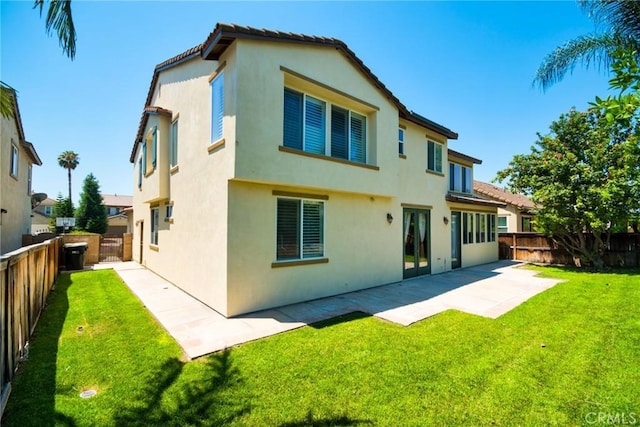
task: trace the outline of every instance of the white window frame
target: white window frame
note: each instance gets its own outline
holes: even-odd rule
[[[444,158],[443,160],[444,145],[438,142],[431,140],[427,140],[427,170],[438,173],[442,174],[443,170]],[[440,151],[440,167],[438,171],[436,151]],[[433,168],[429,168],[430,158],[433,157]],[[429,148],[432,143],[433,151]]]
[[[497,227],[498,233],[504,233],[508,232],[509,228],[509,216],[507,215],[499,215],[497,219]],[[505,220],[505,224],[504,226],[500,226],[499,223],[502,218],[506,219]]]
[[[17,179],[18,178],[19,168],[18,169],[19,163],[19,152],[18,148],[13,141],[12,139],[11,141],[11,145],[10,170],[10,175],[15,178]]]
[[[224,138],[224,71],[220,71],[211,81],[210,85],[211,89],[211,145]],[[221,84],[220,91],[220,98],[219,103],[216,94],[216,84]],[[217,111],[216,105],[219,105],[221,114],[219,121],[215,118]]]
[[[275,241],[276,245],[276,262],[286,262],[307,260],[320,259],[324,258],[326,253],[326,231],[326,221],[325,208],[326,204],[324,200],[308,198],[300,198],[294,197],[278,196],[276,199],[276,213],[275,217],[276,223],[276,237]],[[281,258],[278,255],[278,201],[281,200],[293,200],[299,202],[299,221],[297,225],[299,229],[298,244],[298,255],[294,259],[293,257]],[[322,222],[321,226],[322,232],[322,253],[318,255],[304,257],[304,203],[319,203],[322,207]]]
[[[179,129],[178,122],[178,117],[170,124],[170,134],[169,157],[169,162],[170,168],[177,166],[178,162],[178,133]]]
[[[369,143],[370,139],[369,130],[369,125],[370,119],[368,114],[331,101],[323,97],[308,93],[292,87],[287,86],[283,89],[302,94],[302,151],[328,157],[334,159],[344,160],[360,164],[369,164]],[[307,102],[306,101],[308,97],[323,102],[325,107],[324,110],[324,153],[320,154],[307,150],[307,142],[305,137],[307,124],[306,119]],[[331,137],[331,111],[334,106],[339,108],[348,112],[348,136],[347,147],[348,159],[338,158],[331,155],[332,142]],[[352,145],[351,130],[351,120],[353,112],[365,118],[365,124],[364,128],[365,136],[363,145],[365,157],[363,162],[351,159],[351,149]]]
[[[159,235],[158,231],[159,227],[159,207],[155,207],[150,209],[151,213],[150,222],[151,225],[150,230],[150,244],[153,245],[158,246]]]
[[[449,191],[458,193],[471,194],[473,193],[473,168],[454,162],[449,162]],[[456,170],[458,170],[459,174],[456,174]]]

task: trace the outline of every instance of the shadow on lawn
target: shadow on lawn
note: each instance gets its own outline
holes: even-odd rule
[[[304,419],[297,421],[283,423],[278,427],[313,427],[346,426],[373,425],[373,422],[369,420],[363,420],[351,418],[345,415],[330,417],[318,418],[314,417],[312,411],[309,411]]]
[[[2,420],[2,425],[20,425],[29,420],[29,415],[25,413],[25,409],[15,406],[16,402],[28,402],[30,407],[28,412],[42,414],[42,420],[46,420],[38,424],[44,426],[53,425],[76,426],[75,420],[55,410],[57,356],[59,339],[61,335],[69,307],[67,292],[72,283],[70,274],[60,274],[56,280],[55,287],[51,292],[38,323],[36,330],[30,339],[30,350],[27,362],[19,367],[18,373],[14,379],[15,385]],[[38,373],[22,376],[25,369],[38,369]],[[49,306],[55,306],[55,309],[45,309]]]
[[[204,363],[205,370],[190,382],[180,381],[181,385],[174,385],[181,375],[186,364],[176,358],[168,359],[151,378],[146,387],[136,395],[127,400],[125,406],[118,409],[114,421],[115,425],[139,426],[144,425],[224,425],[249,412],[249,406],[233,400],[233,388],[243,384],[238,371],[232,364],[230,358],[230,351],[225,351],[209,356]]]

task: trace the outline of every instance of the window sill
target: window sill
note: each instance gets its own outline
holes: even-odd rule
[[[213,142],[207,149],[208,152],[211,153],[219,148],[224,147],[225,143],[225,139],[223,138]]]
[[[444,177],[444,173],[431,170],[427,169],[425,171],[426,173],[439,176]]]
[[[403,154],[399,154],[399,155],[398,157],[402,159],[407,159],[407,156]]]
[[[177,165],[172,167],[171,167],[169,172],[170,172],[171,176],[172,175],[178,172],[179,170],[179,166]]]
[[[154,173],[155,169],[156,168],[151,168],[151,169],[147,171],[144,175],[145,179],[146,178],[150,176]]]
[[[287,261],[283,261],[273,262],[271,265],[272,268],[288,267],[305,265],[320,264],[324,264],[329,262],[329,258],[315,258],[313,259],[307,259]]]
[[[174,219],[172,218],[166,218],[165,217],[164,222],[170,223],[168,224],[172,224],[174,223]]]
[[[159,251],[159,247],[157,245],[151,244],[149,246],[150,251],[151,250],[157,252]]]
[[[279,146],[279,151],[294,154],[313,158],[330,161],[343,164],[364,168],[372,170],[379,171],[379,166],[370,165],[368,164],[355,162],[348,160],[336,158],[328,156],[311,153],[301,150],[283,146]]]

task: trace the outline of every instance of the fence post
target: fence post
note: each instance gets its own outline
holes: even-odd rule
[[[516,260],[517,256],[516,258],[517,239],[517,233],[513,233],[512,236],[513,237],[512,242],[512,260]]]

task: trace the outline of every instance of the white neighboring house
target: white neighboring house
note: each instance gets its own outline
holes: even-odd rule
[[[22,234],[31,234],[32,188],[32,168],[34,164],[40,166],[42,163],[32,143],[26,141],[15,91],[10,99],[14,103],[15,111],[14,117],[8,118],[0,117],[1,124],[0,135],[0,254],[4,254],[22,247]]]
[[[473,167],[481,161],[447,148],[449,140],[459,137],[454,131],[413,112],[403,105],[341,40],[219,24],[203,43],[163,62],[155,68],[130,157],[133,167],[133,258],[224,315],[229,316],[381,285],[420,275],[437,274],[454,269],[498,260],[496,218],[498,203],[477,197],[472,190]]]

